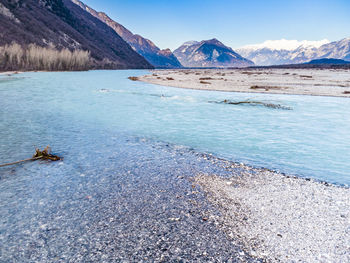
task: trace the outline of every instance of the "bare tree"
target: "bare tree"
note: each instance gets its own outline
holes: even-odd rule
[[[86,70],[91,68],[91,59],[89,51],[79,50],[74,50],[72,51],[66,48],[59,50],[53,47],[43,47],[32,44],[24,47],[16,43],[0,47],[0,70],[35,70],[58,71]]]

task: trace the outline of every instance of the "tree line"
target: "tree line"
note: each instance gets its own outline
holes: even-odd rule
[[[4,46],[0,46],[0,70],[4,71],[21,70],[32,70],[55,71],[72,71],[87,70],[91,68],[91,59],[89,51],[79,50],[71,50],[64,48],[59,50],[53,47],[43,47],[33,44],[22,46],[17,43],[12,43]]]

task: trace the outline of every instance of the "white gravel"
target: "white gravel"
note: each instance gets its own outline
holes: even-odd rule
[[[299,178],[286,176],[272,171],[241,166],[242,174],[228,179],[213,175],[200,174],[194,179],[206,193],[209,200],[217,206],[222,214],[220,217],[212,215],[215,220],[221,221],[223,230],[233,238],[239,237],[250,255],[264,258],[268,262],[350,262],[350,189]]]
[[[350,97],[350,70],[344,69],[210,69],[187,69],[183,70],[154,70],[151,74],[139,77],[139,80],[149,83],[182,88],[206,90],[213,90],[231,92],[265,93],[286,94],[311,95],[324,96]],[[259,86],[258,88],[252,89],[251,86]]]

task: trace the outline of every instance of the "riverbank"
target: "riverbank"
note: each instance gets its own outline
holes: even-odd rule
[[[224,177],[217,175],[199,174],[195,177],[195,181],[207,194],[208,200],[221,211],[222,217],[212,216],[213,220],[219,222],[220,227],[228,236],[239,237],[250,255],[265,259],[269,262],[350,262],[350,256],[349,250],[350,240],[350,189],[312,180],[288,176],[265,169],[256,169],[243,165],[226,162],[226,167],[234,171],[241,170],[232,177]]]
[[[5,71],[1,72],[0,70],[0,75],[6,75],[11,76],[15,74],[19,74],[24,72],[21,71]]]
[[[280,94],[307,95],[321,96],[350,97],[350,70],[344,69],[186,69],[182,70],[157,70],[151,71],[152,74],[137,77],[137,80],[160,85],[190,89],[207,90],[212,90],[230,92],[265,93]]]

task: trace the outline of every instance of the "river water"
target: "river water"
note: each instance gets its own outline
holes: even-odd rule
[[[94,158],[94,154],[89,147],[98,143],[104,145],[109,136],[128,136],[189,147],[198,152],[211,153],[219,157],[260,167],[264,167],[304,177],[310,177],[338,184],[350,184],[350,100],[346,98],[236,93],[190,90],[159,86],[127,80],[127,76],[137,76],[148,71],[127,71],[100,71],[49,73],[26,73],[0,78],[0,162],[3,163],[26,158],[33,153],[34,146],[43,147],[49,144],[55,152],[67,156],[82,153],[87,154],[87,159]],[[225,100],[235,101],[251,100],[277,104],[291,108],[291,110],[269,108],[259,105],[232,105],[213,103]],[[112,151],[115,145],[111,144],[108,149]],[[87,133],[89,137],[80,137]]]

